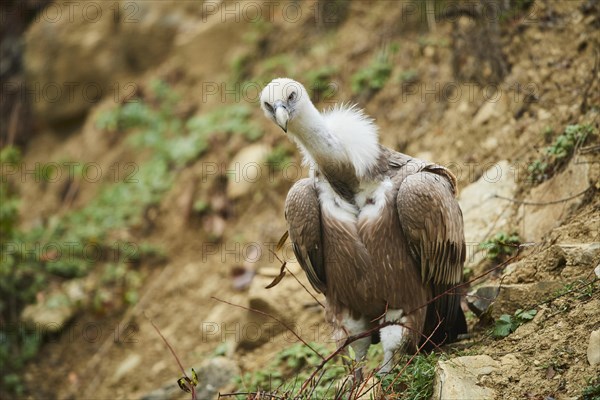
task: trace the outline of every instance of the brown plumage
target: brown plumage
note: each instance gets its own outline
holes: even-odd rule
[[[462,270],[466,255],[461,211],[456,200],[456,182],[451,172],[444,167],[398,153],[379,145],[375,126],[363,114],[352,109],[336,109],[323,116],[314,108],[302,86],[295,81],[275,80],[262,92],[261,101],[265,113],[292,136],[312,167],[311,176],[295,183],[288,193],[285,206],[285,214],[295,255],[313,287],[327,297],[327,316],[337,329],[338,339],[369,329],[382,321],[397,321],[405,327],[391,326],[380,329],[385,357],[382,371],[389,371],[395,350],[415,348],[433,333],[432,343],[425,343],[426,349],[456,339],[457,334],[465,332],[466,326],[458,295],[440,295],[462,282]],[[367,338],[354,344],[358,357],[364,356],[371,340]]]

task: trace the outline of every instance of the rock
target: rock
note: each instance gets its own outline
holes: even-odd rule
[[[157,2],[137,0],[122,0],[110,2],[59,2],[44,9],[30,26],[25,36],[24,64],[28,89],[36,97],[31,102],[38,117],[49,122],[58,121],[81,116],[102,98],[132,93],[136,84],[129,78],[139,76],[140,72],[163,61],[168,55],[178,29],[186,15],[187,5],[172,1]]]
[[[600,244],[598,241],[593,243],[569,244],[563,244],[559,245],[564,251],[566,255],[566,265],[561,273],[561,277],[568,280],[572,280],[584,273],[594,268],[595,263],[600,259]],[[600,264],[594,271],[599,278],[600,276]]]
[[[198,385],[196,386],[197,398],[205,400],[218,398],[219,391],[226,387],[232,382],[233,378],[241,374],[239,366],[232,360],[222,357],[218,357],[205,361],[201,366],[194,368],[198,377]],[[140,400],[164,400],[177,399],[181,398],[182,392],[177,383],[171,380],[165,383],[162,387],[140,397]],[[191,377],[191,369],[186,372],[188,377]]]
[[[218,397],[219,390],[230,384],[233,378],[241,374],[240,368],[238,366],[234,361],[224,357],[217,357],[206,362],[197,370],[199,382],[196,388],[197,389],[198,399],[209,399]]]
[[[241,54],[247,54],[248,46],[245,40],[250,32],[255,32],[256,26],[247,16],[245,7],[233,7],[225,1],[215,1],[213,2],[206,2],[207,6],[203,11],[200,22],[191,23],[180,30],[175,39],[175,46],[173,50],[172,60],[174,64],[184,66],[186,74],[197,81],[203,81],[204,102],[208,98],[216,98],[222,102],[225,98],[224,89],[231,90],[232,86],[223,86],[226,79],[230,74],[229,68],[222,68]],[[247,96],[257,99],[262,85],[268,82],[248,86]],[[180,2],[175,3],[186,3],[198,9],[196,2]],[[203,68],[197,68],[200,64]]]
[[[600,264],[598,264],[594,270],[595,274],[597,278],[600,278]]]
[[[546,203],[541,205],[534,205],[524,204],[519,207],[520,235],[524,240],[533,242],[542,240],[543,236],[556,227],[561,225],[564,219],[571,210],[579,206],[586,196],[581,195],[565,201],[560,201],[581,193],[590,186],[589,181],[590,164],[572,160],[564,171],[545,182],[532,189],[529,194],[524,200],[527,203]]]
[[[265,160],[271,149],[268,145],[257,143],[248,146],[239,151],[233,158],[227,169],[228,184],[227,185],[227,194],[230,199],[238,199],[250,193],[256,186],[258,182],[269,178],[269,172]]]
[[[497,99],[495,95],[490,95],[490,99],[483,104],[478,111],[474,117],[472,122],[474,126],[481,126],[487,122],[491,119],[499,117],[505,114],[507,109],[507,105],[506,102],[507,96],[500,95]]]
[[[499,293],[499,286],[483,286],[471,291],[466,297],[466,300],[470,310],[474,312],[478,317],[485,313],[489,309],[490,305],[494,302]]]
[[[53,290],[48,293],[43,295],[43,300],[37,303],[28,305],[23,309],[20,318],[25,324],[40,330],[44,334],[57,332],[61,331],[74,316],[82,305],[87,299],[85,292],[85,285],[83,279],[74,279],[64,283],[57,289]]]
[[[537,282],[524,284],[487,284],[479,287],[472,291],[466,296],[466,300],[469,307],[475,314],[479,316],[487,311],[492,305],[492,315],[495,319],[502,314],[513,314],[516,310],[524,307],[529,304],[535,304],[548,298],[557,290],[563,287],[564,283],[560,281],[541,281]]]
[[[115,372],[112,378],[114,382],[118,382],[121,378],[129,373],[137,367],[141,363],[142,359],[139,354],[130,354],[125,360],[120,363]]]
[[[359,392],[356,400],[366,400],[377,399],[382,398],[382,392],[381,381],[375,377],[372,377],[367,380],[367,382],[363,384],[363,392]]]
[[[481,378],[498,370],[500,364],[488,355],[479,355],[460,357],[445,361],[439,361],[437,365],[432,399],[457,400],[485,400],[495,398],[495,391],[480,384]]]
[[[289,326],[293,323],[294,317],[298,311],[298,305],[293,301],[294,296],[289,295],[295,291],[298,291],[298,285],[291,276],[287,276],[275,286],[269,289],[264,288],[273,281],[273,277],[255,276],[248,293],[249,303],[249,307],[263,312],[273,316],[281,320]],[[238,345],[239,348],[250,349],[260,346],[273,338],[277,334],[283,332],[286,328],[272,319],[254,312],[248,312],[242,325],[244,327]]]
[[[288,273],[277,285],[269,289],[265,289],[275,278],[261,275],[256,275],[248,291],[249,307],[266,313],[279,319],[289,327],[299,329],[295,324],[298,316],[307,312],[305,308],[306,304],[316,304],[315,300],[304,290],[292,276]],[[272,339],[276,335],[282,332],[290,338],[295,336],[285,327],[268,317],[249,311],[242,322],[241,338],[238,342],[238,348],[251,349],[259,346]],[[306,277],[298,263],[288,262],[287,267],[307,288],[312,289]],[[324,304],[324,296],[311,292]]]
[[[493,234],[506,228],[509,221],[512,204],[505,200],[494,197],[496,195],[513,198],[517,187],[517,181],[514,168],[504,159],[485,171],[482,177],[461,191],[459,201],[463,214],[468,258],[466,262],[467,268],[476,265],[485,256],[484,252],[479,250],[479,244]]]
[[[587,358],[590,365],[593,366],[600,364],[600,329],[591,332],[590,336],[587,351]]]

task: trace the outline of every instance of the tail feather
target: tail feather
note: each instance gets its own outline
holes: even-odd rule
[[[422,339],[420,344],[425,351],[430,351],[441,345],[454,342],[460,334],[467,333],[467,326],[465,316],[460,304],[460,295],[456,294],[447,294],[432,303],[428,306],[426,320]],[[431,335],[429,340],[425,339]]]

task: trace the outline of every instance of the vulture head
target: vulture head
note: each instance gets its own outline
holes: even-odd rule
[[[262,90],[260,98],[261,107],[267,117],[273,121],[282,129],[287,133],[288,131],[288,126],[292,127],[296,122],[296,118],[303,115],[307,109],[315,109],[304,86],[298,82],[287,78],[279,78],[273,80]]]

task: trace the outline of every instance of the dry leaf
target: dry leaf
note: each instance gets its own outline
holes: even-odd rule
[[[281,267],[279,275],[267,286],[264,288],[269,289],[277,285],[283,278],[286,275],[285,266],[286,268],[286,264],[285,261]],[[286,234],[287,236],[287,231]]]
[[[289,233],[287,230],[282,236],[278,242],[276,248],[276,250],[277,252],[281,250],[288,238],[289,234]]]

